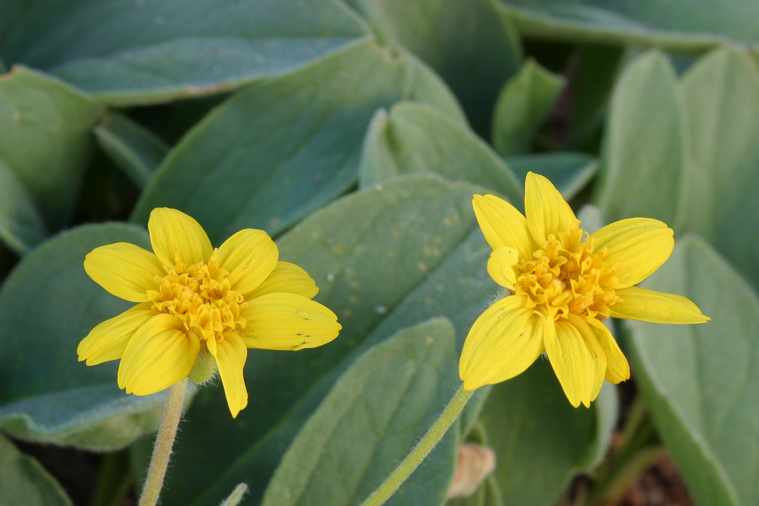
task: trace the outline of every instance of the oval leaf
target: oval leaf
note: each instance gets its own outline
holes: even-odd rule
[[[10,73],[0,76],[0,137],[0,160],[24,188],[50,230],[55,232],[67,223],[74,206],[84,171],[93,151],[94,145],[91,129],[101,115],[101,108],[84,95],[59,81],[34,71],[16,66]]]
[[[437,418],[459,385],[454,329],[446,319],[440,318],[408,328],[365,352],[344,372],[293,441],[272,478],[263,500],[263,506],[290,506],[310,504],[327,504],[334,506],[359,504],[370,495],[408,454]],[[426,463],[415,471],[390,500],[387,504],[406,505],[441,505],[454,472],[458,442],[454,426],[435,448]]]
[[[503,156],[529,152],[535,134],[555,104],[565,84],[565,79],[561,76],[553,74],[532,60],[528,60],[517,75],[512,78],[503,88],[498,97],[493,115],[492,143],[495,149]]]
[[[475,131],[485,136],[489,132],[493,106],[499,91],[508,78],[516,74],[521,64],[522,48],[516,31],[499,16],[494,3],[489,0],[468,0],[464,2],[457,0],[345,0],[348,4],[367,19],[380,41],[400,44],[415,54],[436,71],[450,87],[462,105]]]
[[[28,1],[7,28],[0,25],[1,55],[8,63],[21,63],[50,72],[111,104],[126,105],[151,103],[233,89],[265,76],[285,74],[322,57],[366,35],[363,23],[339,2],[331,0],[279,0],[275,2],[259,0],[200,0],[189,2],[183,0],[145,1],[126,3],[116,0],[68,0],[51,3],[44,0]]]
[[[742,506],[757,504],[759,497],[756,475],[759,446],[759,344],[755,332],[759,325],[759,298],[709,245],[694,236],[680,240],[667,264],[649,278],[643,286],[685,296],[697,304],[713,320],[701,325],[663,325],[630,321],[624,323],[631,336],[633,363],[641,389],[659,433],[666,444],[696,503]]]
[[[690,172],[686,204],[682,210],[681,229],[698,233],[710,240],[717,249],[753,282],[755,288],[759,290],[759,268],[756,261],[759,244],[759,235],[746,231],[759,228],[759,170],[759,117],[753,111],[759,107],[759,70],[749,54],[736,48],[726,47],[709,54],[697,62],[683,77],[682,85],[686,103],[694,157],[694,166]]]
[[[615,43],[631,43],[646,46],[658,46],[674,51],[689,52],[702,51],[723,43],[726,37],[743,42],[750,43],[759,41],[759,30],[753,20],[759,17],[759,5],[751,2],[712,0],[672,0],[665,2],[644,2],[632,0],[583,0],[568,2],[553,0],[501,0],[500,4],[506,16],[514,22],[520,33],[527,36],[588,42]]]
[[[116,380],[117,361],[90,367],[77,361],[76,347],[95,325],[126,310],[133,305],[110,295],[87,276],[82,265],[85,255],[98,246],[123,241],[149,248],[149,238],[144,230],[133,226],[111,224],[83,226],[55,237],[26,256],[3,284],[0,296],[0,342],[0,428],[17,438],[103,450],[125,446],[143,433],[156,428],[165,394],[144,397],[128,396],[118,388]]]
[[[522,184],[503,161],[483,141],[467,128],[452,121],[436,110],[420,104],[404,103],[394,106],[388,114],[383,110],[378,111],[373,120],[365,141],[359,176],[361,187],[383,182],[395,176],[416,173],[433,173],[454,181],[465,181],[480,185],[491,191],[504,195],[518,207],[522,207],[524,196]]]
[[[63,489],[38,461],[18,451],[12,443],[0,434],[0,503],[4,506],[71,506],[72,502]]]
[[[144,192],[133,214],[133,221],[145,223],[153,207],[167,206],[182,210],[197,219],[215,244],[242,228],[258,228],[276,234],[345,191],[355,183],[363,135],[375,110],[409,98],[428,100],[455,115],[455,101],[441,83],[425,68],[402,54],[393,60],[370,41],[348,47],[312,66],[286,76],[262,81],[233,96],[211,113],[183,138],[167,157]],[[421,83],[425,96],[420,98],[416,83]]]
[[[674,224],[678,209],[683,173],[687,171],[690,145],[682,123],[683,113],[681,93],[671,63],[660,53],[653,51],[639,57],[625,69],[615,89],[602,152],[601,177],[596,189],[596,201],[608,222],[631,217],[646,217],[659,219],[670,225]]]

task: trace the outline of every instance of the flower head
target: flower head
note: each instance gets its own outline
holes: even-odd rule
[[[474,211],[486,239],[493,249],[487,268],[494,281],[510,291],[510,295],[497,301],[476,320],[467,337],[460,361],[460,375],[467,391],[506,380],[523,372],[545,351],[568,399],[573,406],[589,405],[597,396],[605,379],[613,383],[624,381],[631,375],[628,362],[602,321],[609,317],[675,324],[703,323],[709,320],[689,299],[634,286],[661,266],[669,257],[674,247],[673,231],[658,220],[643,218],[626,219],[610,224],[589,235],[579,228],[580,224],[569,206],[548,179],[530,172],[526,177],[525,216],[510,204],[492,195],[474,195]]]
[[[333,312],[310,299],[319,291],[314,282],[303,269],[294,264],[278,261],[278,247],[263,230],[243,229],[214,250],[202,228],[194,219],[176,210],[160,208],[152,211],[148,225],[153,253],[129,243],[117,243],[97,248],[86,256],[84,267],[90,277],[113,295],[138,304],[131,309],[98,325],[80,343],[77,350],[80,359],[91,365],[119,359],[118,385],[129,393],[148,395],[165,389],[189,376],[192,381],[204,382],[218,369],[233,418],[247,405],[247,392],[242,375],[248,348],[295,350],[320,346],[334,339],[341,328]]]

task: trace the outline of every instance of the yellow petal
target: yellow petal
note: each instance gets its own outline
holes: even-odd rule
[[[180,321],[173,316],[166,314],[159,314],[141,326],[128,343],[121,361],[118,373],[118,385],[129,393],[137,395],[147,395],[161,391],[186,378],[192,369],[198,357],[200,349],[200,343],[195,333],[185,333]]]
[[[597,396],[602,384],[605,373],[607,360],[604,352],[587,323],[575,315],[570,315],[570,319],[556,322],[548,320],[545,328],[544,337],[546,352],[567,398],[574,407],[578,407],[580,403],[588,407]]]
[[[612,317],[659,323],[678,324],[690,324],[703,323],[711,319],[702,314],[699,308],[687,298],[673,294],[659,292],[634,286],[616,290],[616,294],[623,300],[610,307]]]
[[[607,367],[605,377],[606,381],[616,384],[630,379],[630,369],[628,361],[620,349],[616,341],[604,324],[596,319],[590,319],[586,320],[590,325],[607,358]]]
[[[279,350],[296,350],[320,346],[334,340],[341,328],[334,313],[322,305],[300,295],[285,293],[270,293],[248,301],[247,305],[240,314],[247,319],[247,325],[244,330],[238,332],[248,348]]]
[[[525,296],[513,295],[498,301],[484,312],[475,322],[466,339],[460,360],[459,371],[466,390],[474,390],[484,385],[498,383],[516,376],[528,368],[543,351],[543,319],[526,308],[527,301]]]
[[[213,250],[210,242],[206,234],[198,222],[191,217],[177,210],[168,208],[156,208],[151,213],[148,225],[152,247],[154,252],[165,266],[175,267],[175,251],[179,256],[185,267],[202,261],[208,261]]]
[[[595,251],[600,252],[602,248],[607,248],[608,252],[605,261],[611,264],[619,263],[622,269],[616,274],[619,281],[619,288],[625,288],[636,284],[642,281],[661,266],[669,257],[674,247],[673,231],[660,221],[647,218],[633,218],[619,221],[609,224],[590,235],[589,240],[595,241]]]
[[[270,293],[291,293],[301,295],[307,298],[311,299],[317,294],[319,290],[314,281],[305,270],[294,264],[286,262],[279,261],[274,269],[269,275],[254,291],[247,295],[247,298],[252,299]]]
[[[162,263],[156,255],[135,245],[127,243],[117,243],[96,248],[85,257],[84,269],[91,278],[113,295],[132,302],[146,302],[150,300],[147,294],[147,290],[155,290],[157,284],[153,277],[158,276],[162,277],[166,274],[162,267]]]
[[[230,272],[229,279],[233,290],[244,295],[256,289],[270,274],[277,264],[278,254],[278,249],[276,245],[265,231],[252,229],[244,229],[235,234],[221,245],[218,255],[219,266]]]
[[[576,218],[572,210],[560,193],[548,179],[540,175],[529,172],[526,177],[525,188],[525,209],[527,226],[534,240],[541,246],[547,239],[549,234],[556,234],[561,231],[568,231],[572,225],[576,222]]]
[[[247,406],[248,399],[248,395],[244,381],[243,370],[247,357],[248,352],[245,344],[239,336],[233,333],[224,334],[224,340],[218,343],[216,359],[218,368],[231,414],[234,419],[239,412]]]
[[[211,355],[215,358],[217,354],[217,342],[215,338],[211,338],[211,339],[206,340],[205,345]]]
[[[473,195],[473,206],[478,222],[487,241],[494,250],[500,247],[505,246],[514,248],[518,251],[520,258],[532,259],[532,254],[535,248],[533,241],[527,229],[525,218],[512,204],[492,195]]]
[[[121,359],[129,341],[140,327],[158,313],[150,309],[152,303],[144,303],[136,306],[125,312],[98,325],[79,343],[77,350],[79,361],[86,360],[86,366],[94,365],[109,361]]]
[[[488,261],[487,268],[489,274],[494,281],[500,285],[513,291],[517,278],[515,273],[513,267],[518,261],[518,253],[516,249],[507,247],[500,247],[492,252]]]

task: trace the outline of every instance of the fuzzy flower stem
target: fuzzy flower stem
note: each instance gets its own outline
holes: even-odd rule
[[[462,385],[436,421],[421,440],[383,483],[363,502],[360,506],[379,506],[385,503],[391,496],[419,465],[442,438],[461,412],[474,392],[465,390]]]
[[[139,502],[139,506],[156,506],[162,488],[167,467],[181,416],[188,380],[184,379],[170,388],[168,397],[165,407],[157,437],[146,481]]]

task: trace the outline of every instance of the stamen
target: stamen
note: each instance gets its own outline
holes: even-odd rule
[[[517,277],[514,293],[527,295],[530,301],[527,307],[532,307],[536,313],[557,319],[566,319],[571,314],[603,320],[611,315],[608,306],[615,304],[619,299],[614,290],[618,283],[616,276],[620,266],[608,264],[605,260],[608,253],[606,247],[596,254],[594,250],[594,240],[587,240],[588,234],[579,228],[580,223],[578,219],[567,232],[551,235],[543,245],[533,253],[533,259],[529,261],[523,259],[514,267]]]
[[[185,268],[179,256],[179,250],[175,249],[175,268],[166,267],[168,273],[162,278],[157,276],[158,290],[147,292],[153,304],[152,309],[157,311],[175,316],[183,323],[186,330],[197,335],[203,343],[214,339],[217,343],[224,341],[224,334],[242,329],[246,326],[246,319],[240,316],[240,311],[246,304],[242,295],[231,290],[231,284],[228,279],[229,272],[218,266],[218,250],[214,250],[207,265],[202,261]]]

